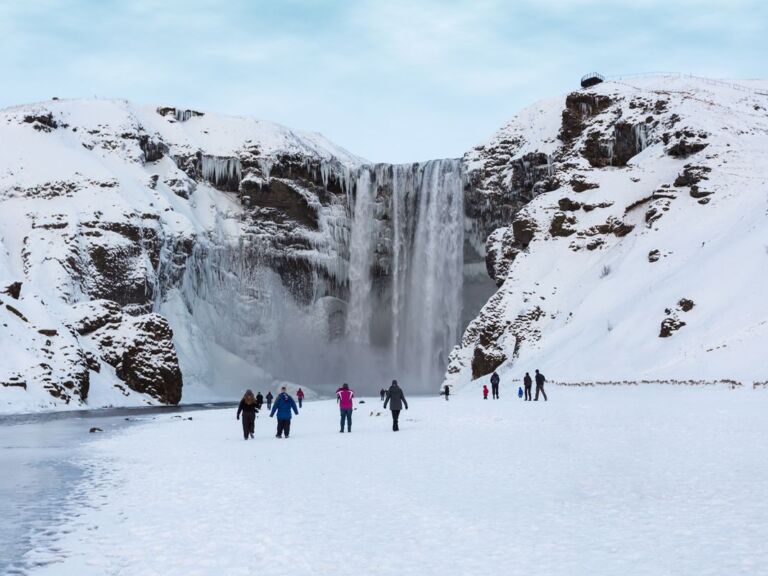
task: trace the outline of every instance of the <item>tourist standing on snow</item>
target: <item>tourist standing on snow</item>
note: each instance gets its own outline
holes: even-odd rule
[[[489,391],[487,385],[483,385],[483,396],[484,400],[487,400]]]
[[[258,410],[261,410],[261,406],[262,407],[264,402],[264,398],[260,391],[258,392],[255,398],[256,400],[256,406]]]
[[[499,399],[499,388],[500,378],[498,374],[494,371],[492,375],[490,380],[492,388],[492,395],[493,399]]]
[[[254,437],[255,420],[256,414],[258,411],[257,403],[252,391],[248,389],[241,400],[237,412],[237,418],[239,421],[242,412],[242,423],[244,439],[247,440]]]
[[[397,380],[393,380],[389,389],[386,393],[386,397],[384,403],[384,409],[386,409],[388,403],[392,414],[393,424],[393,431],[399,431],[399,415],[403,405],[407,411],[408,405],[402,389],[398,385]]]
[[[269,391],[266,396],[267,408],[270,409],[272,408],[272,403],[274,398],[271,391]]]
[[[386,396],[386,391],[383,387],[380,391],[380,396],[382,401],[384,401]]]
[[[297,396],[299,408],[302,408],[303,400],[305,395],[303,391],[300,387],[297,392]]]
[[[341,388],[337,390],[336,397],[339,405],[341,418],[340,423],[340,433],[344,433],[344,425],[346,419],[347,427],[347,432],[351,432],[351,426],[353,407],[354,392],[349,387],[347,383],[344,383]]]
[[[536,388],[536,392],[534,400],[538,401],[540,391],[543,396],[545,401],[547,401],[547,396],[544,390],[544,384],[546,380],[544,376],[540,373],[538,369],[536,369],[535,374]]]
[[[292,416],[291,412],[299,414],[295,401],[287,392],[287,389],[284,385],[281,389],[281,393],[277,396],[269,417],[273,417],[277,412],[277,432],[276,437],[281,438],[283,434],[286,439],[289,437],[291,420]]]
[[[532,383],[532,379],[529,373],[527,371],[524,378],[525,401],[530,401],[532,398],[531,391]]]
[[[446,384],[444,387],[444,395],[447,402],[449,399],[450,392],[449,387],[450,386]]]

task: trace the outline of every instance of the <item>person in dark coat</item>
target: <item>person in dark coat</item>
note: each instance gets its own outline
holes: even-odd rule
[[[264,398],[260,391],[258,392],[255,398],[256,400],[256,405],[258,410],[261,410],[262,407],[264,402]]]
[[[403,405],[407,411],[408,405],[402,389],[398,385],[397,380],[393,380],[391,385],[387,392],[383,407],[386,409],[388,404],[389,404],[392,415],[393,423],[393,431],[399,431],[399,415]]]
[[[532,379],[529,373],[526,372],[524,379],[525,401],[530,401],[532,398],[531,392],[532,384]]]
[[[449,385],[446,384],[444,387],[444,395],[447,402],[449,399],[450,392]]]
[[[297,397],[299,408],[302,408],[303,400],[305,395],[302,389],[300,387],[297,392]]]
[[[386,396],[386,391],[383,387],[380,391],[380,397],[382,401],[384,401]]]
[[[285,439],[289,438],[292,413],[299,414],[295,401],[287,392],[287,388],[283,386],[280,393],[277,397],[271,410],[270,417],[274,417],[277,412],[277,432],[276,437],[280,438],[284,435]]]
[[[544,384],[546,380],[544,376],[540,373],[538,369],[536,369],[535,374],[536,388],[536,392],[535,396],[534,401],[538,401],[540,391],[543,396],[545,401],[547,401],[547,396],[544,390]]]
[[[272,408],[272,404],[274,397],[271,391],[269,391],[266,396],[267,408],[270,409]]]
[[[492,395],[493,399],[499,399],[499,388],[500,378],[498,374],[494,371],[492,375],[490,380],[492,388]]]
[[[252,391],[249,388],[245,393],[239,404],[237,412],[237,418],[239,421],[242,412],[242,423],[244,439],[254,438],[255,418],[258,411],[257,403]]]

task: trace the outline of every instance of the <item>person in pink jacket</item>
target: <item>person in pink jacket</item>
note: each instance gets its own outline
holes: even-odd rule
[[[347,383],[344,383],[340,389],[338,389],[336,394],[341,416],[340,426],[341,424],[340,433],[344,433],[344,424],[346,419],[347,427],[347,433],[351,432],[351,422],[353,407],[354,392],[349,387]]]

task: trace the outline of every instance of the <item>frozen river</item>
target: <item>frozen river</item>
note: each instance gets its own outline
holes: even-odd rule
[[[82,502],[77,496],[85,472],[78,460],[78,456],[87,451],[87,443],[111,434],[135,423],[150,421],[159,415],[202,409],[202,405],[177,408],[134,408],[0,416],[0,575],[26,574],[31,567],[24,557],[32,548],[56,549],[52,538],[58,523],[79,513],[78,508]],[[89,433],[91,426],[102,429],[103,433]]]

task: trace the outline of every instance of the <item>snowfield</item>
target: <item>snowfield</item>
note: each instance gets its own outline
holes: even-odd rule
[[[374,398],[356,406],[352,434],[338,434],[338,409],[333,401],[309,401],[294,422],[290,440],[274,439],[274,420],[259,415],[255,441],[243,442],[234,408],[161,417],[90,442],[77,461],[86,468],[85,481],[74,492],[74,513],[49,528],[55,542],[25,555],[31,574],[230,575],[498,574],[555,575],[756,575],[768,566],[768,519],[766,439],[768,395],[764,390],[677,386],[548,387],[550,402],[524,403],[503,382],[501,401],[484,401],[475,385],[445,401],[439,398],[413,398],[401,418],[401,432],[392,433],[389,415]]]

